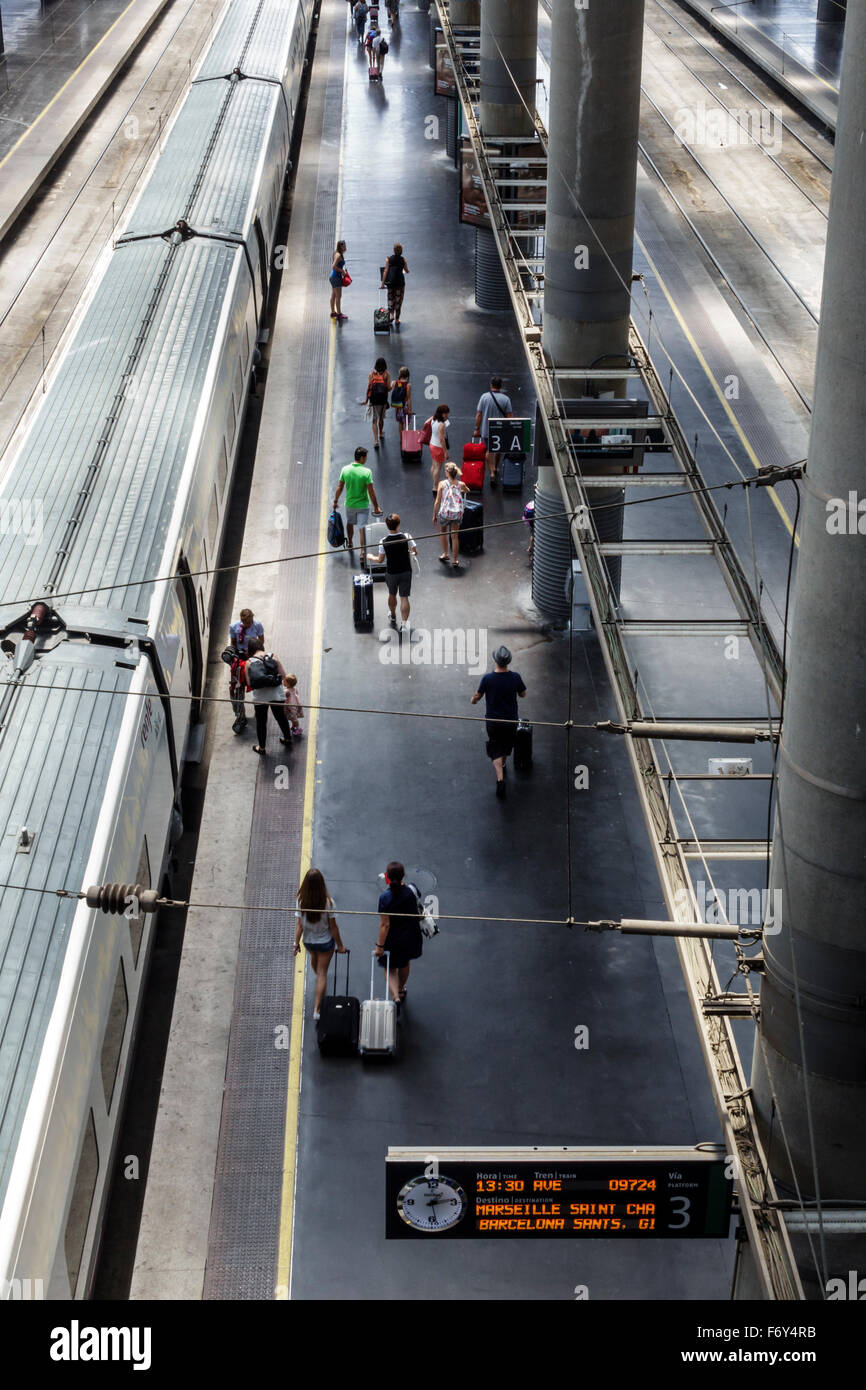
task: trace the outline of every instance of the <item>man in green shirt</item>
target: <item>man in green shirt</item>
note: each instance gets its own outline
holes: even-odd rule
[[[357,447],[354,454],[354,462],[344,467],[341,472],[333,503],[333,510],[337,509],[340,497],[345,486],[346,496],[346,524],[349,550],[354,551],[353,538],[355,525],[359,526],[360,540],[360,557],[362,568],[366,560],[366,541],[365,528],[369,519],[370,502],[375,516],[381,513],[372,480],[372,473],[366,465],[367,451],[364,447]]]

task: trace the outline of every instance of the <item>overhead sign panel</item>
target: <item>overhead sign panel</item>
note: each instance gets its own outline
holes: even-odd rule
[[[421,1149],[389,1149],[386,1162],[386,1235],[388,1239],[429,1238],[723,1238],[728,1234],[733,1186],[726,1161],[718,1149],[503,1149],[477,1150],[445,1148],[434,1154]]]

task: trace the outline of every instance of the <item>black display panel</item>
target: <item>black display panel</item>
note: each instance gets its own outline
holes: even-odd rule
[[[410,1158],[404,1150],[388,1156],[386,1167],[386,1238],[459,1238],[725,1238],[729,1232],[732,1186],[725,1157],[693,1150],[667,1156],[553,1158],[536,1154],[504,1157],[452,1156],[447,1151]]]

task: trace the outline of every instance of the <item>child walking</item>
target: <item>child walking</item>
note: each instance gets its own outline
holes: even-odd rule
[[[283,684],[285,691],[285,713],[291,727],[293,737],[301,737],[303,731],[299,722],[304,716],[304,711],[297,690],[297,676],[293,674],[288,674],[284,677]]]

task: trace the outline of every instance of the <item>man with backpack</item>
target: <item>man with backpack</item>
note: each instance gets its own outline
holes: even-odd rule
[[[333,511],[337,510],[339,499],[345,487],[346,493],[346,526],[349,551],[354,552],[353,538],[355,525],[359,526],[360,542],[360,556],[362,568],[366,563],[366,526],[369,520],[369,510],[371,502],[375,515],[382,515],[379,506],[372,480],[372,474],[366,463],[368,451],[360,446],[354,451],[354,461],[342,469],[333,502]]]
[[[511,418],[513,414],[510,398],[502,392],[502,379],[495,375],[490,381],[490,390],[483,394],[478,402],[475,423],[474,438],[481,438],[486,446],[489,438],[489,421],[491,417]],[[496,485],[499,453],[486,452],[486,461],[492,487]]]
[[[353,15],[359,43],[363,44],[368,13],[368,6],[365,0],[360,0],[354,7]]]
[[[292,743],[291,729],[285,711],[285,693],[283,682],[286,673],[280,661],[271,654],[264,655],[264,644],[262,638],[254,637],[248,642],[248,655],[246,665],[246,681],[254,707],[257,741],[253,748],[254,753],[262,755],[266,753],[267,716],[270,709],[283,735],[280,742],[289,747]]]
[[[385,564],[385,575],[388,592],[389,622],[392,628],[397,628],[396,607],[398,594],[401,602],[401,634],[407,628],[410,611],[409,598],[412,580],[411,555],[417,555],[417,547],[410,534],[400,531],[400,515],[393,513],[386,517],[385,522],[388,533],[381,539],[377,559]]]

